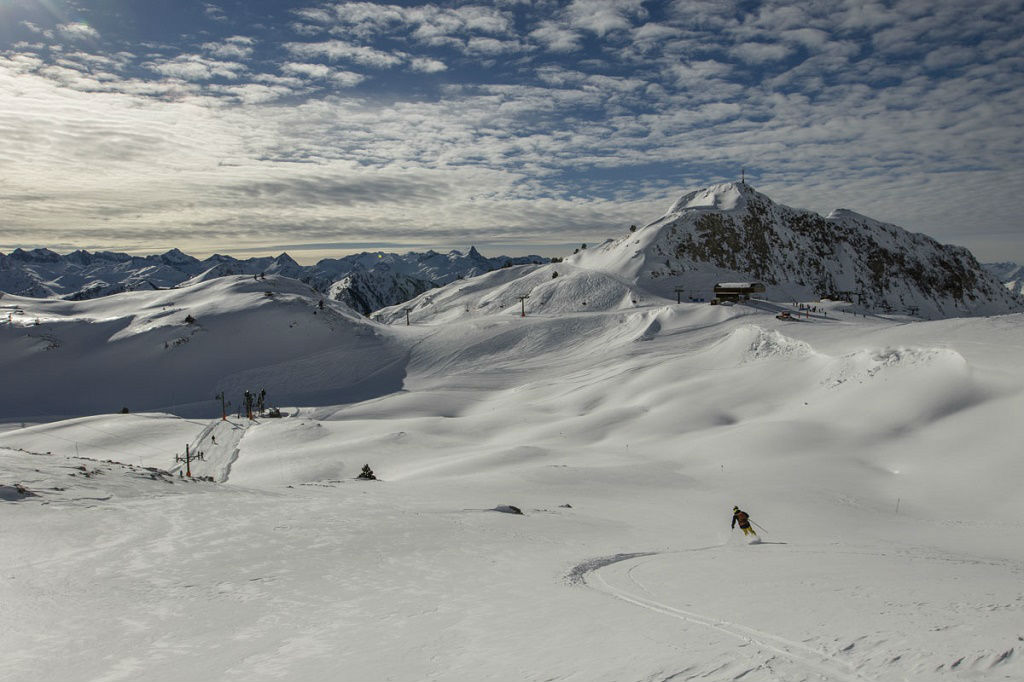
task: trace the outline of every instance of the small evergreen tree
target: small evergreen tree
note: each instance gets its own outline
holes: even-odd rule
[[[361,473],[356,478],[366,480],[377,480],[376,476],[368,464],[364,464]]]

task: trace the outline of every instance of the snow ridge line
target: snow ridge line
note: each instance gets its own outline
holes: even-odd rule
[[[844,682],[863,682],[869,679],[852,670],[848,672],[840,669],[844,664],[828,654],[791,640],[746,626],[721,620],[678,608],[634,594],[610,584],[598,571],[612,564],[657,555],[657,551],[628,555],[622,554],[607,558],[603,562],[596,560],[578,565],[574,571],[581,569],[580,579],[586,584],[610,596],[657,613],[716,630],[745,642],[749,642],[774,652],[822,675],[827,679],[835,679]],[[643,591],[650,592],[632,576],[632,572],[639,564],[630,567],[625,573],[631,582]],[[587,572],[592,572],[594,584],[584,578]],[[583,568],[592,563],[592,569]],[[793,648],[804,653],[794,653]]]

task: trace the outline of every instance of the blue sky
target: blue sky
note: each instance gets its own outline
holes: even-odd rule
[[[391,250],[478,246],[485,252],[560,254],[578,242],[596,242],[657,218],[685,191],[735,178],[745,166],[748,181],[780,202],[825,213],[840,206],[971,248],[982,261],[1024,260],[1020,197],[1024,195],[1024,0],[957,2],[926,0],[767,2],[720,0],[573,0],[569,2],[189,2],[185,0],[0,0],[0,247],[98,248],[152,252],[175,246],[193,253],[272,253],[286,247],[300,261],[372,245]]]

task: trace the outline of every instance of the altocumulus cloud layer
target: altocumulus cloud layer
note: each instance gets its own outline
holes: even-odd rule
[[[143,3],[124,0],[13,0],[0,4],[0,201],[3,213],[0,247],[42,245],[150,249],[173,245],[198,251],[280,243],[521,244],[525,249],[605,238],[629,225],[655,219],[681,191],[737,176],[742,165],[752,182],[781,202],[823,211],[843,206],[972,248],[984,260],[1024,258],[1019,196],[1024,196],[1024,0],[941,0],[677,1],[605,0],[408,3],[271,1]]]

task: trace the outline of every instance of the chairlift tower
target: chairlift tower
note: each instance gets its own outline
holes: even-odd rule
[[[518,296],[521,303],[521,317],[525,317],[525,301],[530,295],[528,294]]]
[[[192,477],[190,467],[190,463],[192,459],[198,459],[190,453],[189,445],[186,444],[186,453],[184,457],[179,455],[175,455],[175,462],[185,462],[186,466],[186,476],[190,478]]]

